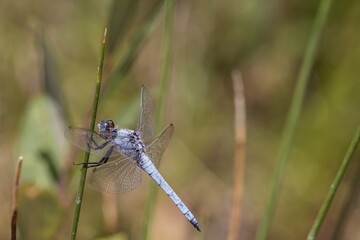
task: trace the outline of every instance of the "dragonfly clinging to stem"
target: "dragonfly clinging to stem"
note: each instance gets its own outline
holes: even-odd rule
[[[122,129],[117,128],[112,120],[103,120],[98,123],[98,132],[70,126],[65,132],[66,138],[77,147],[83,150],[102,157],[99,161],[86,163],[88,168],[92,168],[88,179],[88,183],[90,187],[98,191],[108,193],[123,193],[131,190],[139,186],[141,182],[141,169],[147,173],[163,190],[175,204],[191,224],[200,232],[200,228],[198,222],[193,214],[161,175],[157,169],[162,156],[168,144],[174,129],[173,124],[170,124],[154,138],[153,135],[153,120],[152,103],[150,95],[147,89],[143,85],[141,89],[140,112],[136,130]]]

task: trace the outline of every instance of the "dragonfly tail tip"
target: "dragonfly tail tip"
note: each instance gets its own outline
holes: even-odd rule
[[[201,231],[200,226],[198,224],[194,226],[200,233]]]

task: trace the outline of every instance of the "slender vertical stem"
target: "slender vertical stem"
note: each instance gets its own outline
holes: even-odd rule
[[[238,239],[239,232],[240,228],[240,220],[241,216],[242,202],[244,186],[244,175],[245,155],[246,133],[246,116],[245,101],[243,85],[241,74],[238,70],[238,72],[234,71],[232,75],[233,80],[234,96],[234,123],[235,135],[234,144],[235,142],[234,151],[234,159],[233,180],[232,203],[229,221],[229,226],[227,240],[234,240]]]
[[[270,197],[267,203],[264,216],[256,237],[257,240],[261,240],[266,239],[277,199],[280,187],[281,180],[283,176],[283,172],[289,155],[295,131],[302,107],[304,97],[312,66],[314,62],[321,35],[323,29],[331,6],[332,0],[322,0],[320,4],[306,50],[304,58],[296,85],[294,95],[292,101],[290,110],[288,114],[276,162],[276,166],[274,178],[272,180]]]
[[[349,147],[340,167],[333,182],[330,187],[329,191],[320,209],[312,227],[307,238],[309,240],[314,240],[317,235],[320,228],[331,204],[338,188],[341,182],[347,168],[356,150],[360,140],[360,127],[359,127]]]
[[[164,31],[163,40],[162,61],[161,68],[160,85],[160,89],[158,105],[156,115],[156,131],[159,131],[163,121],[163,117],[165,109],[165,101],[171,76],[172,43],[173,27],[174,18],[174,14],[175,0],[165,0],[165,14]],[[147,208],[143,228],[142,239],[146,240],[149,239],[150,228],[152,224],[155,202],[156,202],[157,192],[156,184],[152,182],[150,185]]]
[[[98,105],[101,86],[104,60],[105,49],[106,45],[106,37],[107,29],[105,28],[103,40],[101,50],[101,54],[100,61],[98,69],[96,85],[95,94],[94,96],[91,117],[91,121],[89,129],[93,130],[95,125],[97,111]],[[73,221],[71,233],[69,238],[72,240],[76,239],[77,230],[80,214],[85,183],[87,171],[87,164],[84,164],[81,171],[80,181],[78,191],[76,198],[76,202]],[[89,150],[84,154],[84,158],[83,163],[87,163],[89,159]]]
[[[16,240],[16,235],[17,219],[18,209],[17,211],[18,195],[18,189],[20,177],[21,170],[23,158],[21,155],[18,160],[18,163],[16,169],[14,184],[13,189],[12,209],[11,231],[11,240]]]

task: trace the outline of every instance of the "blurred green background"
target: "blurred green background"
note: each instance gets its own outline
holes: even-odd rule
[[[104,77],[107,82],[101,97],[97,120],[113,118],[120,127],[135,128],[141,83],[146,85],[156,101],[158,97],[164,15],[159,9],[163,2],[154,1],[0,1],[0,227],[0,239],[9,239],[11,212],[11,193],[16,162],[19,155],[24,156],[19,203],[19,236],[23,239],[66,239],[69,235],[80,170],[70,163],[75,160],[81,161],[83,154],[75,151],[65,140],[63,134],[64,128],[69,125],[88,127],[87,118],[94,92],[100,45],[105,25],[109,28]],[[240,70],[243,78],[246,104],[247,136],[244,198],[239,239],[254,239],[266,202],[281,134],[307,41],[318,5],[318,1],[194,1],[185,0],[176,2],[173,42],[172,74],[167,96],[164,126],[170,121],[175,125],[174,135],[164,156],[160,170],[165,178],[198,218],[204,232],[197,233],[164,193],[159,191],[151,233],[152,239],[226,239],[228,231],[233,179],[234,125],[233,89],[231,75],[233,71]],[[360,120],[360,30],[360,1],[335,1],[331,9],[307,90],[305,101],[270,232],[269,239],[305,239]],[[77,239],[140,239],[150,179],[144,175],[141,187],[124,195],[108,196],[86,188]],[[339,235],[339,239],[360,239],[359,222],[359,153],[357,153],[348,171],[317,239],[332,239],[336,231]]]

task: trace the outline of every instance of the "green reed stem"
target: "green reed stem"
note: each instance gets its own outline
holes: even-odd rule
[[[93,101],[91,117],[91,121],[89,129],[93,130],[95,125],[96,118],[98,105],[101,86],[104,60],[105,51],[106,47],[106,37],[107,29],[105,28],[104,36],[101,49],[101,54],[100,61],[98,69],[96,85],[95,93]],[[81,208],[84,189],[87,171],[87,164],[84,164],[81,170],[80,182],[79,185],[78,192],[76,196],[75,208],[73,221],[71,233],[69,239],[74,240],[76,239],[76,237]],[[83,162],[86,163],[88,162],[90,154],[88,150],[84,155],[84,159]]]
[[[165,10],[164,31],[163,40],[162,59],[160,81],[160,88],[158,104],[156,115],[156,131],[159,131],[161,127],[163,122],[167,96],[168,88],[171,76],[172,42],[173,32],[174,12],[175,4],[174,0],[165,0]],[[154,209],[157,197],[157,187],[155,183],[151,182],[149,191],[147,208],[145,218],[144,225],[143,223],[142,239],[146,240],[149,239],[150,228],[152,224]]]
[[[314,240],[317,235],[319,230],[328,211],[335,195],[338,188],[341,182],[347,168],[356,150],[360,140],[360,127],[359,127],[349,147],[340,167],[333,182],[330,187],[329,191],[324,201],[323,202],[321,207],[316,218],[307,238],[309,240]]]
[[[331,238],[331,240],[339,240],[344,239],[343,234],[344,236],[346,229],[347,231],[347,225],[349,218],[352,214],[354,210],[354,204],[358,202],[357,197],[359,195],[360,185],[360,167],[358,164],[355,171],[355,175],[351,180],[350,184],[347,185],[348,189],[352,189],[345,197],[345,199],[342,203],[342,205],[339,216],[337,219],[337,222]]]
[[[307,46],[303,62],[300,71],[291,105],[287,118],[276,162],[275,174],[271,185],[270,196],[265,209],[265,213],[258,231],[256,239],[259,240],[263,240],[267,237],[273,214],[275,209],[275,205],[279,192],[281,180],[283,176],[285,166],[287,162],[294,136],[295,130],[301,111],[306,88],[317,51],[321,34],[323,29],[331,6],[332,0],[322,0],[318,9],[313,27]]]

